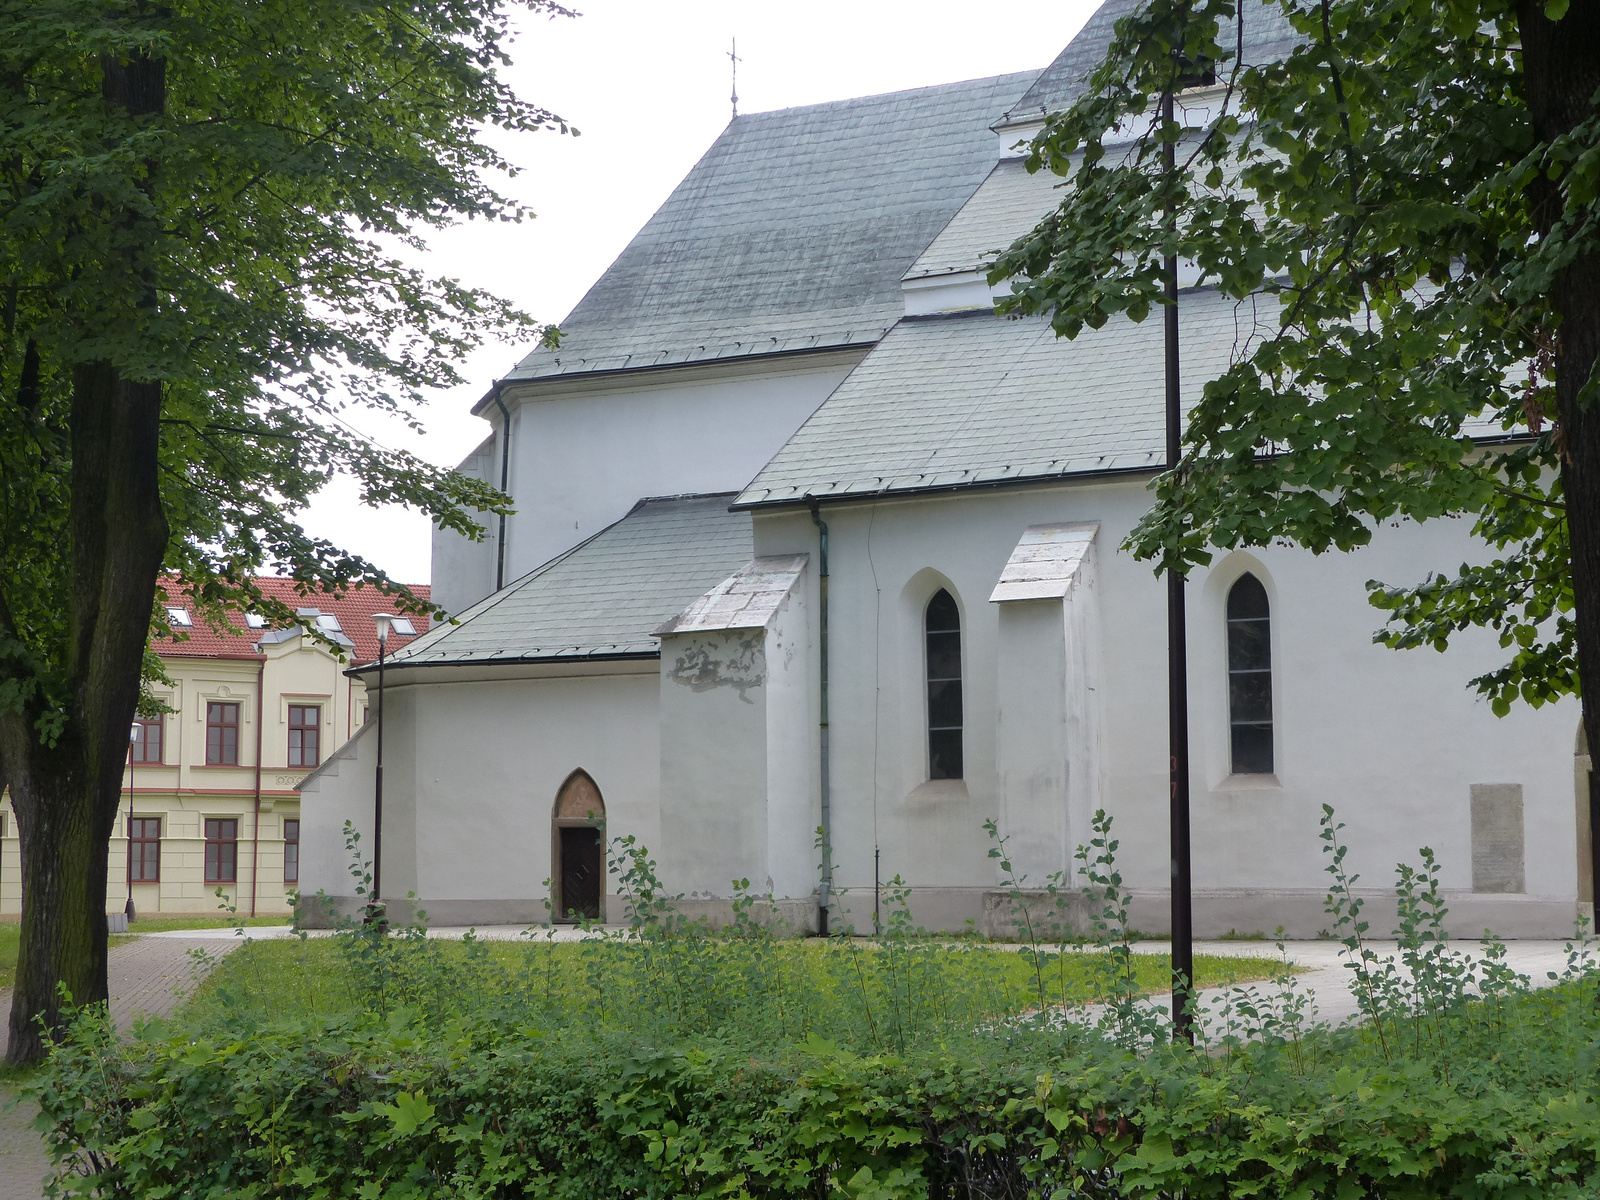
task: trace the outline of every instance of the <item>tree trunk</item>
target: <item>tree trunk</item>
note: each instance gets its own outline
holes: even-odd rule
[[[1577,401],[1600,359],[1600,255],[1591,254],[1574,261],[1556,275],[1550,296],[1560,321],[1555,333],[1555,392],[1563,449],[1561,466],[1570,541],[1578,665],[1582,694],[1582,717],[1589,747],[1600,747],[1600,681],[1600,649],[1600,405]],[[1537,136],[1544,143],[1566,133],[1595,113],[1592,98],[1600,87],[1600,0],[1574,0],[1560,22],[1546,18],[1543,0],[1520,0],[1519,25],[1522,41],[1526,97]],[[1541,234],[1548,234],[1560,214],[1562,198],[1555,184],[1540,178],[1529,192]],[[1595,774],[1590,785],[1591,845],[1580,849],[1590,855],[1596,881],[1600,877],[1600,774]]]
[[[106,925],[105,914],[109,829],[95,815],[91,792],[66,755],[56,753],[57,762],[12,771],[11,790],[22,847],[23,916],[19,957],[10,1019],[7,1061],[13,1064],[31,1063],[44,1056],[47,1035],[62,1026],[62,1005],[99,1003],[107,998]]]
[[[70,415],[69,586],[61,599],[67,614],[66,664],[57,694],[32,698],[24,711],[0,718],[0,765],[16,811],[23,866],[23,917],[6,1061],[16,1065],[37,1061],[46,1052],[46,1035],[62,1026],[62,987],[75,1005],[103,1002],[107,997],[105,908],[109,841],[116,820],[132,719],[135,714],[157,580],[169,536],[159,491],[158,459],[161,383],[129,380],[111,363],[91,363],[74,369]],[[138,58],[103,63],[104,100],[136,116],[158,113],[164,108],[165,70],[161,60]],[[128,215],[130,308],[151,308],[157,300],[155,275],[141,240],[141,217]]]

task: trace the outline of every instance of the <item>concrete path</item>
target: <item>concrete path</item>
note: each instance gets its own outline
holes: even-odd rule
[[[1297,941],[1284,943],[1287,960],[1298,969],[1294,988],[1308,998],[1304,1019],[1306,1025],[1339,1025],[1357,1017],[1361,1011],[1356,992],[1357,980],[1343,945],[1330,941]],[[1550,972],[1560,975],[1568,966],[1567,941],[1519,940],[1508,942],[1505,963],[1537,988],[1551,985]],[[1198,996],[1198,1008],[1203,1015],[1201,1028],[1207,1040],[1215,1041],[1227,1033],[1225,1017],[1220,1010],[1231,992],[1247,989],[1264,998],[1277,991],[1271,979],[1229,988],[1203,989]],[[1194,953],[1230,957],[1279,957],[1274,942],[1195,942]],[[1399,947],[1395,941],[1373,941],[1366,944],[1381,960],[1398,959]],[[1450,942],[1450,947],[1481,961],[1487,956],[1482,942]],[[1136,942],[1136,954],[1170,954],[1169,941]],[[1152,995],[1147,1003],[1165,1013],[1170,1011],[1170,993]],[[1082,1014],[1092,1020],[1099,1015],[1098,1006]],[[1599,952],[1600,944],[1590,943]]]

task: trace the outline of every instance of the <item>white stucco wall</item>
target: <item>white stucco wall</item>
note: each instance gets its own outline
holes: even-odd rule
[[[485,516],[481,522],[485,535],[484,540],[475,542],[455,532],[434,527],[432,531],[431,599],[448,612],[456,615],[494,589],[499,517]],[[499,487],[499,444],[496,432],[478,446],[456,469],[464,474]]]
[[[792,590],[768,625],[766,643],[767,677],[767,871],[774,896],[809,900],[819,881],[820,856],[814,842],[819,819],[819,724],[813,665],[816,660],[816,644],[811,635],[810,611],[804,586]],[[801,583],[814,575],[814,569],[808,565]]]
[[[651,847],[659,845],[658,666],[652,658],[638,663],[524,668],[524,677],[479,677],[427,683],[390,675],[385,735],[384,893],[393,898],[414,890],[435,925],[533,922],[547,920],[545,882],[551,874],[553,808],[559,787],[576,768],[588,771],[604,797],[608,839],[631,833]],[[371,728],[350,743],[349,754],[303,791],[304,889],[342,897],[351,894],[340,828],[347,817],[353,820],[370,849],[376,739]]]
[[[875,880],[906,879],[918,923],[951,929],[984,917],[984,896],[1000,882],[981,824],[994,815],[1013,836],[1014,860],[1035,878],[1067,870],[1097,806],[1111,811],[1139,927],[1164,929],[1168,899],[1165,585],[1117,547],[1149,501],[1141,479],[840,503],[822,510],[830,527],[831,769],[837,924],[870,928]],[[1498,718],[1465,687],[1468,679],[1501,663],[1504,652],[1485,633],[1463,637],[1448,653],[1391,651],[1370,641],[1382,615],[1365,603],[1366,578],[1404,585],[1481,553],[1463,522],[1382,528],[1367,550],[1319,558],[1281,546],[1225,556],[1192,574],[1189,589],[1195,914],[1200,934],[1275,929],[1310,937],[1327,926],[1320,806],[1335,806],[1379,931],[1389,928],[1393,863],[1427,844],[1439,852],[1457,934],[1561,935],[1575,915],[1578,859],[1573,759],[1576,706],[1569,702]],[[606,798],[610,834],[634,833],[655,851],[668,889],[721,897],[738,875],[804,908],[818,881],[811,836],[819,815],[817,571],[805,569],[761,638],[752,686],[694,689],[664,678],[657,662],[541,669],[546,678],[490,677],[398,685],[390,692],[388,890],[414,886],[438,922],[539,919],[549,866],[551,806],[560,783],[578,766],[590,772]],[[1260,577],[1271,599],[1276,774],[1238,779],[1229,775],[1224,607],[1227,590],[1245,569]],[[966,778],[927,780],[922,612],[940,587],[955,596],[962,616]],[[1033,524],[1100,522],[1092,568],[1064,603],[988,601],[1021,533]],[[345,881],[342,851],[327,853],[345,813],[370,814],[370,733],[352,743],[353,762],[305,793],[307,891]],[[1520,786],[1525,893],[1473,892],[1473,785]],[[756,554],[817,554],[817,531],[804,510],[756,514]]]
[[[867,348],[863,348],[591,377],[562,378],[506,387],[501,395],[512,415],[509,489],[518,510],[508,521],[505,582],[510,582],[619,519],[642,497],[740,490],[745,486],[859,361]],[[482,544],[435,530],[433,544],[433,596],[448,611],[459,612],[493,589],[495,547],[494,529]],[[491,438],[480,458],[486,478],[499,485],[499,450]],[[502,418],[492,406],[484,412],[497,430]]]
[[[661,676],[661,840],[656,843],[668,888],[695,900],[730,897],[732,880],[748,879],[756,892],[765,890],[767,835],[767,676],[766,631],[760,628],[679,633],[662,638]]]
[[[1323,928],[1324,861],[1317,824],[1323,802],[1336,806],[1364,886],[1388,892],[1394,862],[1429,844],[1443,861],[1458,931],[1560,934],[1574,915],[1577,858],[1572,759],[1577,706],[1570,702],[1496,718],[1465,682],[1504,660],[1491,635],[1465,635],[1449,653],[1391,651],[1370,641],[1383,616],[1365,603],[1364,580],[1410,583],[1481,553],[1461,521],[1383,529],[1362,552],[1318,557],[1283,547],[1223,557],[1191,577],[1189,593],[1194,870],[1201,932],[1285,927],[1305,937]],[[843,503],[822,509],[831,531],[832,777],[837,881],[857,898],[872,890],[875,846],[884,880],[898,872],[922,891],[917,919],[950,926],[978,913],[978,893],[997,882],[980,824],[991,815],[1022,823],[1000,792],[997,754],[1001,616],[987,598],[1022,530],[1044,522],[1098,520],[1099,721],[1099,799],[1089,787],[1074,795],[1067,816],[1071,843],[1087,841],[1088,819],[1098,801],[1114,815],[1124,877],[1145,897],[1136,918],[1148,930],[1165,925],[1168,875],[1165,591],[1160,579],[1117,547],[1149,500],[1142,480]],[[1277,772],[1273,778],[1231,778],[1228,761],[1224,604],[1227,586],[1247,567],[1260,575],[1272,601]],[[960,783],[925,779],[921,610],[938,586],[948,586],[963,612],[967,778]],[[1515,782],[1524,789],[1527,895],[1471,894],[1471,786]],[[815,552],[817,536],[808,513],[756,513],[757,554]],[[1070,844],[1027,855],[1036,871],[1070,868]]]

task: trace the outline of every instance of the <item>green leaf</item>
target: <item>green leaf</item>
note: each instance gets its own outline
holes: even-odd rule
[[[414,1094],[402,1091],[398,1093],[394,1104],[374,1104],[374,1111],[389,1119],[395,1137],[408,1137],[422,1130],[431,1124],[436,1109],[421,1092]]]

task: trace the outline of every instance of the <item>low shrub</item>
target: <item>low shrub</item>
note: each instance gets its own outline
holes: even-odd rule
[[[174,1025],[150,1024],[119,1042],[99,1012],[82,1014],[35,1084],[64,1193],[144,1197],[418,1198],[801,1197],[1087,1200],[1100,1197],[1592,1197],[1600,1194],[1600,976],[1584,939],[1571,946],[1567,971],[1543,992],[1507,967],[1502,945],[1471,955],[1448,944],[1434,856],[1398,873],[1400,957],[1373,953],[1337,823],[1325,812],[1330,915],[1346,950],[1364,1020],[1344,1029],[1315,1028],[1293,977],[1230,989],[1202,1023],[1202,1045],[1171,1044],[1163,1013],[1142,998],[1108,819],[1083,857],[1097,950],[1071,951],[1057,929],[1012,952],[914,938],[903,916],[872,944],[790,942],[752,919],[719,936],[676,917],[642,849],[630,858],[632,928],[622,935],[569,945],[439,944],[417,927],[389,933],[376,923],[348,927],[333,940],[241,949]],[[1085,965],[1100,1010],[1070,1021],[1050,981],[1072,961]],[[273,959],[299,961],[301,987],[274,1013]]]
[[[1179,1196],[1579,1197],[1597,1194],[1600,1114],[1591,1089],[1600,1024],[1592,980],[1518,998],[1506,1018],[1521,1031],[1515,1054],[1459,1054],[1450,1065],[1383,1055],[1371,1030],[1308,1033],[1300,1042],[1245,1045],[1217,1058],[1164,1046],[1134,1053],[1105,1040],[994,1032],[956,1048],[915,1046],[902,1053],[858,1055],[823,1041],[764,1054],[709,1038],[690,1047],[658,1048],[574,1029],[562,1036],[465,1019],[437,1025],[415,1011],[269,1024],[245,1039],[152,1034],[120,1045],[99,1025],[84,1021],[55,1053],[42,1099],[56,1153],[100,1196],[487,1197],[847,1196],[870,1200],[928,1196],[1026,1197]],[[1445,1025],[1473,1026],[1481,1017],[1447,1014]],[[1582,1037],[1588,1061],[1569,1052],[1573,1033]],[[1481,1031],[1463,1027],[1462,1045],[1481,1044]]]

